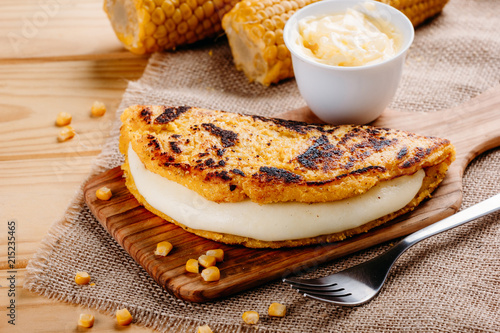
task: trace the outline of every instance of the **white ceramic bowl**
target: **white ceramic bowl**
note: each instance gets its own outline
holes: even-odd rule
[[[322,120],[328,123],[339,124],[343,123],[364,124],[373,121],[383,112],[394,96],[400,81],[406,54],[414,39],[414,28],[408,18],[398,10],[392,7],[376,1],[372,1],[380,18],[389,21],[402,35],[400,51],[393,57],[380,63],[355,67],[347,67],[326,65],[315,61],[301,52],[296,41],[298,33],[297,22],[307,16],[321,16],[345,12],[349,8],[359,8],[368,0],[324,0],[307,6],[297,11],[287,22],[284,29],[284,42],[291,53],[294,72],[299,91],[310,109]],[[362,11],[369,15],[371,11]]]

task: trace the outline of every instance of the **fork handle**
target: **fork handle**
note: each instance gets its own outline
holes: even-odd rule
[[[455,214],[448,217],[440,221],[430,225],[420,230],[409,235],[403,239],[390,250],[387,252],[392,252],[393,260],[397,259],[398,257],[410,247],[423,240],[439,233],[443,232],[491,213],[500,210],[500,193],[494,196]]]

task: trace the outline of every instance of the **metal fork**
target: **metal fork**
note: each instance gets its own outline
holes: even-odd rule
[[[368,261],[329,276],[313,279],[284,278],[283,282],[290,284],[292,288],[297,290],[307,297],[343,306],[355,306],[363,304],[374,298],[381,289],[393,264],[405,251],[415,244],[427,238],[460,225],[496,211],[500,209],[500,193],[490,198],[407,236],[386,252]]]

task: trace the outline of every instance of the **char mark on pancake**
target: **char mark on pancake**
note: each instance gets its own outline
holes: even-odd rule
[[[158,140],[154,135],[148,134],[147,137],[148,142],[147,145],[148,147],[152,147],[154,151],[158,151],[161,150],[161,146]]]
[[[408,168],[420,162],[429,155],[436,149],[437,149],[439,145],[433,145],[432,147],[424,149],[425,148],[420,147],[416,147],[415,149],[414,156],[410,158],[401,164],[400,167],[404,168]]]
[[[305,134],[312,128],[310,124],[303,122],[294,121],[281,119],[277,118],[268,118],[260,116],[255,115],[251,115],[251,117],[255,120],[259,120],[263,122],[271,122],[275,124],[280,127],[283,127],[289,130],[296,132],[300,134]]]
[[[237,168],[233,169],[230,171],[237,175],[239,175],[243,177],[245,177],[245,173],[239,169],[235,169]]]
[[[274,167],[269,167],[263,166],[259,168],[259,173],[254,174],[253,177],[259,179],[264,182],[275,182],[294,183],[298,183],[302,181],[303,177],[299,175],[289,171],[282,169]]]
[[[224,171],[218,171],[210,172],[206,174],[205,180],[208,181],[215,179],[220,179],[224,181],[231,181],[232,179],[229,175],[227,171],[223,170]]]
[[[143,107],[140,113],[140,116],[142,120],[148,124],[151,124],[151,117],[152,113],[150,108],[146,106],[147,107]]]
[[[314,124],[303,122],[291,120],[287,120],[278,118],[269,118],[256,115],[249,115],[255,120],[259,120],[263,122],[271,122],[278,126],[300,134],[305,134],[312,130],[316,130],[323,133],[332,133],[339,127],[329,125],[321,124]]]
[[[157,124],[166,124],[173,121],[179,117],[179,116],[188,111],[192,108],[188,106],[180,106],[178,107],[164,107],[164,111],[159,116],[155,118],[154,123]]]
[[[225,148],[233,146],[238,142],[238,134],[232,131],[226,130],[223,129],[211,123],[202,123],[201,125],[202,127],[213,135],[220,138],[223,147]]]
[[[182,151],[180,147],[179,146],[179,142],[171,141],[169,143],[170,147],[173,152],[178,154],[182,153]]]
[[[398,152],[397,157],[397,159],[400,160],[408,154],[408,150],[406,146],[405,146]]]
[[[331,144],[326,135],[322,135],[316,139],[312,145],[303,153],[298,156],[297,159],[300,164],[306,168],[316,170],[318,170],[320,165],[321,165],[324,172],[326,172],[331,169],[337,164],[337,160],[342,156],[343,152],[342,150],[338,149],[333,145]]]

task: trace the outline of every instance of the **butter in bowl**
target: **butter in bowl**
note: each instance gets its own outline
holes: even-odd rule
[[[362,0],[327,0],[314,3],[297,11],[286,23],[284,31],[284,42],[291,53],[294,72],[299,90],[310,109],[323,121],[334,124],[364,124],[375,120],[385,109],[396,93],[401,77],[406,54],[414,39],[414,28],[409,19],[399,10],[379,2]]]

